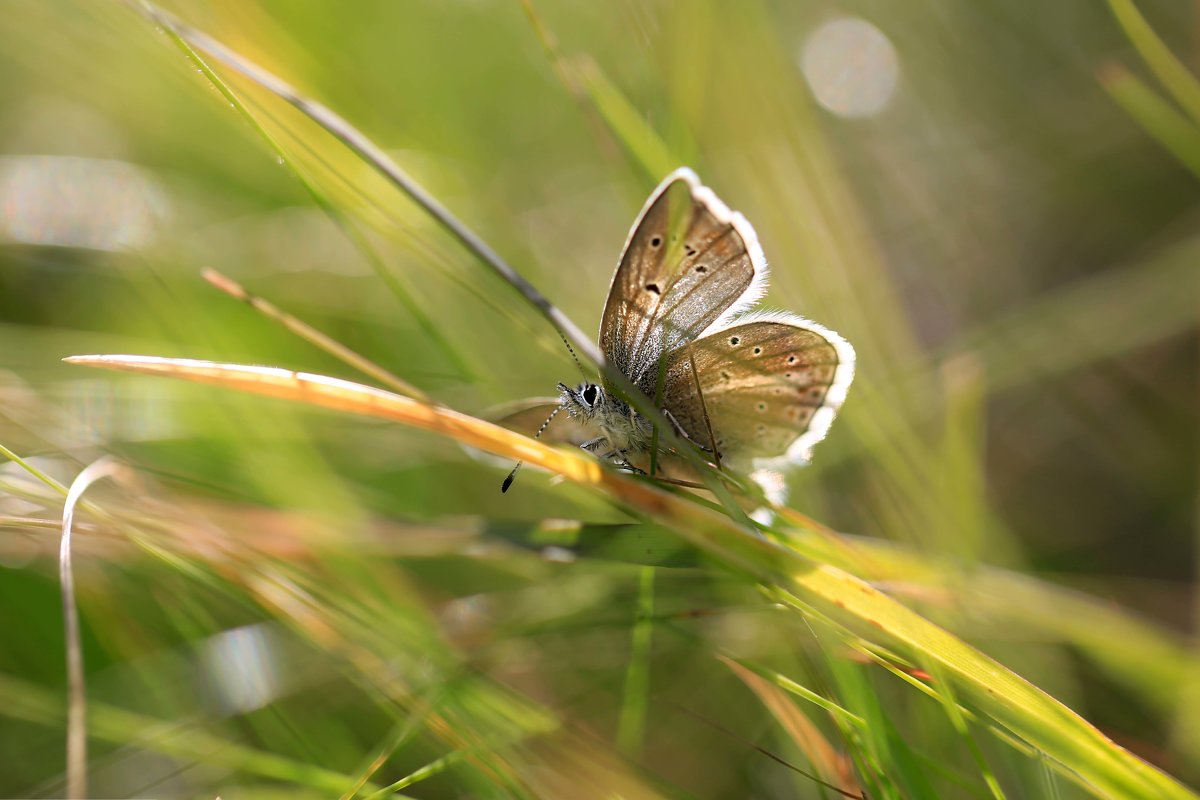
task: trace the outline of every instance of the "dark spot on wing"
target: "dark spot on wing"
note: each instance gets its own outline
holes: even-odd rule
[[[655,283],[651,283],[646,285],[645,289],[657,295],[661,295],[660,287]]]
[[[662,243],[661,237],[656,235],[650,239],[650,245],[655,248],[659,247]]]
[[[695,268],[696,273],[703,273],[707,272],[707,267],[703,265],[700,265]]]
[[[729,340],[730,346],[737,346],[740,342],[740,338],[736,336],[732,336]]]
[[[754,355],[758,355],[762,353],[762,348],[760,347],[755,347],[753,351]]]

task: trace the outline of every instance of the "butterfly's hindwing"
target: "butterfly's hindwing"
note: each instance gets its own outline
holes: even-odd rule
[[[747,465],[757,459],[807,460],[809,448],[823,438],[853,376],[853,349],[837,334],[798,318],[778,314],[776,318],[745,322],[712,333],[672,352],[667,360],[662,404],[696,443],[711,449],[714,444],[724,460]]]

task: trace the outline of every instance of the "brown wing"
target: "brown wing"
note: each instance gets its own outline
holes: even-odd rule
[[[686,168],[673,173],[657,188],[633,227],[614,277],[602,318],[599,343],[611,365],[642,386],[648,395],[653,397],[659,357],[698,336],[724,314],[754,302],[765,279],[766,265],[752,227],[741,215],[731,211]]]
[[[807,460],[812,446],[823,438],[853,379],[854,351],[842,337],[818,325],[789,315],[774,315],[770,318],[742,323],[714,332],[669,354],[662,403],[694,442],[710,449],[714,444],[723,459],[746,467],[755,459]],[[706,409],[713,436],[704,419]]]

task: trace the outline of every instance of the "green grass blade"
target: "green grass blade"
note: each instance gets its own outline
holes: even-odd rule
[[[586,56],[566,57],[559,49],[557,40],[535,9],[531,0],[523,0],[522,5],[540,43],[556,74],[567,90],[590,112],[601,121],[609,133],[622,147],[629,158],[652,183],[659,181],[665,175],[679,166],[682,162],[592,58]]]
[[[92,700],[89,704],[89,736],[119,745],[130,744],[197,763],[211,764],[338,794],[353,780],[351,776],[240,745],[188,724],[162,721]],[[41,724],[61,725],[65,703],[46,689],[7,675],[0,675],[0,696],[4,701],[4,715]],[[367,783],[374,791],[380,787]]]
[[[1194,174],[1200,178],[1200,128],[1122,66],[1112,63],[1104,67],[1098,74],[1100,83],[1119,105],[1173,156]]]
[[[1170,50],[1149,24],[1132,0],[1108,0],[1109,7],[1127,36],[1147,65],[1168,92],[1192,119],[1195,124],[1200,124],[1200,82]]]
[[[161,28],[171,41],[261,138],[267,146],[292,173],[313,202],[324,212],[364,256],[379,278],[402,304],[406,311],[430,339],[436,343],[459,372],[469,377],[473,374],[464,359],[444,336],[440,328],[425,312],[409,291],[384,263],[382,257],[359,230],[325,194],[298,164],[283,146],[250,111],[228,84],[211,67],[174,27],[164,24]],[[142,5],[152,17],[159,13],[157,9],[143,0]]]
[[[622,706],[618,724],[617,741],[619,750],[629,758],[636,759],[642,748],[645,736],[646,718],[650,689],[650,659],[654,620],[655,567],[645,566],[640,571],[637,610],[632,631],[632,644],[629,663],[626,673]]]

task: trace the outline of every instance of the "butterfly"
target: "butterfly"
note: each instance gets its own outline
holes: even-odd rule
[[[851,344],[832,330],[788,312],[748,311],[766,291],[768,266],[754,229],[742,215],[731,210],[687,167],[671,172],[652,193],[632,227],[613,278],[600,325],[599,345],[608,363],[656,403],[677,434],[697,446],[713,464],[748,471],[771,492],[783,484],[776,471],[785,465],[808,463],[813,446],[825,437],[854,380],[855,354]],[[650,420],[637,412],[605,378],[572,386],[559,383],[557,400],[528,405],[505,416],[500,423],[517,430],[532,430],[540,413],[551,413],[536,433],[554,441],[571,441],[602,459],[641,473],[654,461],[667,473],[683,461],[662,445]]]

